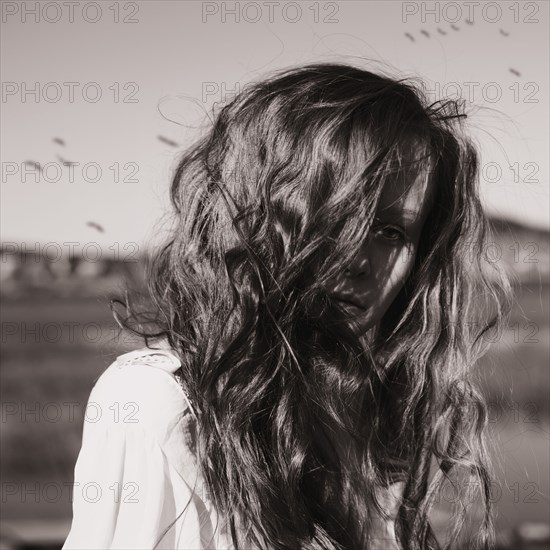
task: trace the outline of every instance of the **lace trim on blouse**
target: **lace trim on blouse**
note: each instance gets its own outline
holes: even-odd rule
[[[188,406],[192,414],[197,418],[196,410],[188,393],[183,377],[183,372],[180,360],[175,352],[170,349],[155,349],[143,348],[138,350],[133,351],[120,355],[116,360],[118,368],[132,364],[146,364],[151,366],[160,368],[170,373],[180,387],[183,393]]]

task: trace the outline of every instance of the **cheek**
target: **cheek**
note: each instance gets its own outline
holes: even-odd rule
[[[402,288],[412,268],[414,262],[415,252],[414,248],[408,248],[404,247],[399,250],[394,250],[391,256],[381,251],[376,255],[377,259],[373,264],[378,266],[377,280],[380,293],[380,300],[383,304],[388,306]]]

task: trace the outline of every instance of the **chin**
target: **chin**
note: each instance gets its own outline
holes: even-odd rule
[[[366,310],[359,309],[354,306],[346,306],[350,314],[350,318],[353,327],[358,336],[363,336],[374,328],[375,328],[379,321],[379,315],[375,315],[372,307]]]
[[[374,319],[367,313],[365,317],[352,320],[359,336],[363,336],[373,328],[374,328],[376,324],[376,320]]]

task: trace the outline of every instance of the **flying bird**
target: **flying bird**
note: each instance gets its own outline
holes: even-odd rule
[[[501,34],[506,37],[509,36],[509,33],[505,31],[502,29],[500,29],[500,34]]]
[[[516,69],[510,68],[509,71],[513,74],[519,77],[521,77],[521,74]]]
[[[43,171],[41,166],[40,163],[38,163],[34,161],[24,161],[24,165],[25,164],[32,167],[40,172],[42,172]]]
[[[160,141],[170,146],[175,147],[179,147],[179,144],[174,141],[163,136],[159,136],[161,135],[157,136]]]
[[[96,222],[88,221],[86,225],[93,228],[97,229],[99,232],[103,233],[105,232],[103,227],[97,223]]]
[[[67,166],[75,165],[79,163],[77,163],[63,159],[61,156],[57,155],[58,160],[64,165]]]
[[[430,38],[430,36],[428,32],[424,30],[419,31],[428,38]]]
[[[409,33],[405,33],[406,38],[407,37],[413,42],[415,41],[413,36]]]
[[[444,35],[448,34],[441,29],[442,28],[438,28],[437,30],[440,34]]]
[[[58,144],[62,146],[65,146],[65,142],[60,138],[53,138],[53,141]]]
[[[452,24],[450,25],[453,30],[458,31],[460,30],[459,27],[455,26],[457,25]]]

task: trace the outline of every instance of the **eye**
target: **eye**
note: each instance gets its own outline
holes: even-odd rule
[[[404,229],[398,225],[386,224],[378,224],[374,226],[375,234],[393,243],[403,242],[406,238],[406,233]]]

